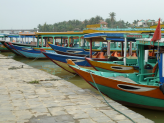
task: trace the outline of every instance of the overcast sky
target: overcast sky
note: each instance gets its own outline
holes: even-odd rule
[[[66,21],[76,19],[83,21],[85,19],[89,19],[98,15],[102,17],[103,17],[103,19],[109,18],[109,13],[111,12],[115,12],[116,14],[116,20],[122,20],[127,21],[131,23],[135,20],[147,19],[151,19],[158,20],[158,18],[164,19],[164,14],[163,10],[164,6],[164,0],[0,0],[0,29],[31,29],[35,28],[40,24],[44,24],[45,22],[48,24],[53,24],[57,22]]]

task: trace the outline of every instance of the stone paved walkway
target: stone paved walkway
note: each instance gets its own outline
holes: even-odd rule
[[[129,119],[115,111],[111,108],[106,105],[101,96],[89,90],[80,88],[71,83],[64,80],[56,76],[52,75],[40,70],[36,69],[25,64],[6,57],[0,54],[0,123],[133,123]],[[137,123],[152,123],[154,122],[139,114],[116,102],[107,98],[108,102],[114,107],[127,115],[131,118]],[[36,80],[40,83],[38,84],[28,83]]]

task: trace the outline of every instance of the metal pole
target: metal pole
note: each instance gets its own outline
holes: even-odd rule
[[[123,56],[123,42],[121,42],[121,56]]]
[[[26,43],[26,35],[25,37],[25,45]]]
[[[127,45],[127,38],[125,36],[124,41],[124,65],[126,65],[126,57]]]
[[[90,58],[92,58],[92,37],[90,40]]]
[[[132,55],[132,42],[130,40],[130,46],[129,55]]]
[[[52,37],[53,39],[53,44],[55,44],[54,39],[54,37]]]
[[[43,47],[43,35],[41,38],[41,47]]]
[[[39,47],[39,36],[38,34],[37,41],[37,47]]]
[[[111,40],[108,40],[107,43],[107,55],[110,56],[110,44]]]
[[[61,36],[61,47],[63,43],[62,38]]]
[[[19,34],[19,44],[21,40],[21,36]]]
[[[81,37],[79,37],[79,47],[81,47]]]
[[[69,36],[68,38],[68,48],[69,46]]]

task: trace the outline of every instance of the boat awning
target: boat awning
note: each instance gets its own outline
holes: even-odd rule
[[[86,41],[90,42],[92,38],[93,43],[94,42],[107,42],[109,40],[113,42],[117,42],[124,41],[124,33],[90,33],[92,34],[88,34],[84,35],[84,37]],[[135,39],[131,38],[133,39],[130,38],[126,40],[129,41],[135,41]]]
[[[91,38],[94,39],[92,38],[103,37],[121,37],[119,38],[123,37],[122,38],[124,37],[124,33],[89,33],[91,34],[86,34],[85,33],[84,38]]]
[[[106,38],[106,40],[110,40],[114,42],[122,42],[123,41],[124,43],[124,38]],[[127,41],[131,41],[135,42],[135,39],[127,39]]]
[[[6,37],[13,38],[20,38],[18,37],[23,38],[33,38],[34,37],[35,39],[35,36],[27,36],[29,35],[25,36],[19,35],[21,36],[17,35],[9,35]]]

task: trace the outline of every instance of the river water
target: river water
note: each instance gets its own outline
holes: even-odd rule
[[[47,72],[54,75],[59,76],[59,77],[64,79],[72,83],[81,88],[85,89],[89,89],[95,92],[98,92],[95,89],[83,80],[80,76],[74,75],[66,71],[59,67],[55,64],[49,60],[48,59],[44,59],[38,60],[40,59],[35,60],[29,59],[19,56],[17,56],[10,52],[6,53],[0,53],[2,54],[10,57],[16,60],[27,64],[33,67]],[[156,123],[164,123],[164,111],[157,111],[144,109],[128,107],[129,108],[134,111],[144,116],[149,119],[153,120]]]

